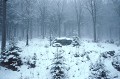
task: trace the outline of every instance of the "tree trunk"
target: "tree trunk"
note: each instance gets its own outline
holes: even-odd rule
[[[97,34],[96,29],[97,31],[96,26],[96,11],[94,11],[93,15],[92,13],[93,25],[93,32],[94,42],[97,42],[97,35],[96,32]]]
[[[59,39],[61,36],[61,30],[60,21],[59,19],[58,29]]]
[[[2,32],[2,38],[1,51],[4,51],[6,48],[6,0],[3,0],[3,19]]]
[[[41,31],[43,40],[45,37],[45,30],[44,21],[42,21],[41,26]]]
[[[80,27],[80,23],[78,23],[78,37],[81,38]]]
[[[65,24],[64,26],[64,35],[66,38],[66,32],[67,30]]]
[[[112,33],[111,29],[112,30],[110,26],[109,30],[110,34],[110,42],[112,39],[112,34],[111,31]]]
[[[120,26],[119,28],[119,46],[120,44]]]
[[[97,42],[96,33],[96,24],[97,23],[93,22],[94,26],[93,24],[94,28],[93,26],[94,30],[93,28],[94,32],[94,42]]]
[[[26,32],[26,44],[28,47],[29,43],[29,18],[28,20],[28,24],[26,30],[27,34]]]
[[[33,28],[32,18],[30,21],[30,39],[34,38],[33,37],[33,30],[32,26]]]

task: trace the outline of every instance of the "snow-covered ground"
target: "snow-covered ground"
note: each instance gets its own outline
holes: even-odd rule
[[[49,41],[47,40],[33,39],[32,41],[31,39],[29,46],[25,46],[25,42],[23,41],[19,41],[17,46],[21,48],[22,48],[23,51],[20,54],[20,55],[22,58],[23,62],[27,62],[25,61],[28,60],[32,61],[32,57],[33,57],[35,53],[37,57],[36,67],[34,68],[28,68],[28,65],[23,64],[19,69],[21,71],[14,71],[1,67],[0,68],[0,79],[53,79],[51,78],[51,74],[50,72],[51,66],[54,62],[53,61],[55,55],[58,51],[62,51],[62,55],[65,59],[65,61],[64,61],[68,70],[66,71],[67,77],[66,79],[88,79],[91,73],[90,69],[90,65],[93,64],[97,63],[100,59],[105,66],[105,69],[109,71],[109,75],[112,77],[118,77],[114,79],[120,79],[120,72],[119,72],[112,66],[111,62],[113,61],[113,57],[106,58],[102,57],[101,58],[101,53],[103,53],[107,51],[115,51],[116,56],[120,51],[120,47],[116,46],[115,44],[101,43],[96,43],[84,41],[81,42],[81,46],[78,48],[70,46],[66,46],[58,48],[49,46]],[[75,54],[79,54],[80,55],[79,57],[75,57]]]

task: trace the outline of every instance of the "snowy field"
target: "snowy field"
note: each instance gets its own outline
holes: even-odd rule
[[[0,68],[0,79],[52,79],[51,71],[51,67],[52,67],[54,62],[53,60],[55,56],[56,53],[60,53],[64,58],[63,62],[65,63],[64,65],[66,68],[66,72],[65,70],[66,78],[64,79],[89,79],[90,74],[91,76],[92,71],[90,70],[91,64],[101,63],[104,64],[104,68],[107,72],[108,70],[107,74],[110,78],[108,79],[120,79],[120,72],[115,69],[112,65],[112,62],[114,58],[114,56],[119,54],[120,52],[120,47],[114,44],[102,43],[95,43],[86,41],[82,41],[81,44],[82,45],[78,48],[70,46],[65,46],[57,48],[55,47],[49,46],[49,42],[46,38],[46,40],[35,39],[30,41],[30,45],[29,46],[25,46],[25,42],[23,41],[19,41],[17,45],[19,47],[23,50],[22,51],[20,54],[21,58],[22,56],[22,61],[25,62],[28,60],[32,62],[32,58],[35,54],[36,56],[36,67],[34,68],[30,68],[24,63],[19,69],[19,71],[14,71],[1,67]],[[113,56],[109,56],[106,58],[102,57],[103,53],[107,52],[108,51],[115,51],[115,55]],[[80,56],[75,56],[76,54]],[[102,79],[106,79],[108,78],[104,78]],[[93,79],[95,79],[94,77]]]

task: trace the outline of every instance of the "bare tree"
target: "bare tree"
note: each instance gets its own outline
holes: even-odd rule
[[[59,0],[56,2],[57,6],[57,13],[58,25],[58,36],[61,37],[61,25],[63,21],[64,15],[63,14],[65,2],[65,0]]]
[[[90,13],[92,17],[93,26],[93,30],[94,42],[97,42],[97,35],[96,37],[97,33],[96,31],[97,17],[97,12],[98,8],[97,3],[98,5],[97,0],[88,0],[87,7],[87,9]]]
[[[48,7],[47,0],[38,0],[39,6],[39,13],[40,13],[39,17],[39,21],[41,25],[41,30],[42,38],[44,39],[45,38],[46,30],[46,25],[47,15],[48,9],[47,11]]]
[[[0,34],[1,32],[2,28],[1,30],[2,22],[2,0],[0,0]]]
[[[30,1],[29,0],[25,0],[26,2],[26,12],[27,16],[26,21],[27,19],[26,30],[26,45],[29,45],[29,36],[30,24]]]
[[[119,19],[120,19],[120,0],[112,0],[113,4],[114,4],[115,10],[118,15]],[[120,43],[120,21],[119,22],[119,45]]]
[[[77,23],[78,31],[78,36],[81,37],[81,30],[80,32],[81,29],[81,25],[83,16],[82,12],[83,13],[82,1],[80,0],[74,0],[74,4],[76,16]]]

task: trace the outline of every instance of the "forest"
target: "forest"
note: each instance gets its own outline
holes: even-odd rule
[[[6,1],[5,5],[4,6],[2,1],[4,1],[5,0],[1,0],[0,9],[1,12],[0,17],[0,33],[1,31],[0,35],[2,36],[2,32],[5,27],[3,26],[6,26],[6,34],[2,37],[6,37],[6,41],[15,40],[22,40],[27,39],[28,41],[33,38],[40,38],[42,39],[52,37],[61,37],[65,36],[67,37],[78,36],[81,38],[87,38],[95,40],[93,41],[110,40],[114,40],[112,41],[120,40],[120,34],[119,30],[120,22],[119,24],[120,12],[120,4],[119,0],[93,0],[46,0],[20,0],[16,0],[12,1],[10,0]],[[6,17],[5,22],[3,17]],[[6,10],[5,12],[3,11]]]
[[[120,0],[0,0],[0,58],[0,79],[42,79],[40,78],[47,79],[104,79],[120,79]],[[44,73],[41,72],[44,71]],[[7,74],[5,74],[8,73],[8,77]],[[16,76],[13,75],[16,74]]]

